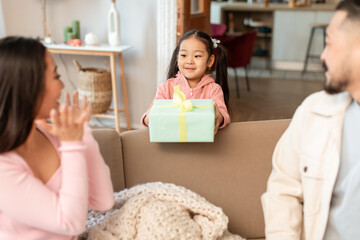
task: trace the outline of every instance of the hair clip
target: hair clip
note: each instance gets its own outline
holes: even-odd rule
[[[220,42],[221,41],[215,38],[211,38],[213,43],[213,47],[216,48],[217,48],[217,47]]]

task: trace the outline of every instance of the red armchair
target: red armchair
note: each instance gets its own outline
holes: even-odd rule
[[[214,37],[221,36],[225,35],[227,28],[226,24],[211,24],[211,36]]]
[[[239,97],[239,88],[237,76],[236,72],[236,68],[241,67],[245,67],[245,75],[247,90],[250,91],[250,87],[248,75],[248,65],[250,64],[252,55],[254,50],[255,43],[257,31],[253,30],[254,31],[245,32],[244,34],[237,36],[225,36],[221,39],[221,43],[228,51],[228,66],[234,69],[236,85],[237,97]]]

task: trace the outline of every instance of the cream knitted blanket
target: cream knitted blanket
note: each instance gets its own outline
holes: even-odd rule
[[[227,231],[228,217],[223,213],[222,209],[213,205],[197,194],[183,187],[158,182],[135,186],[114,194],[115,196],[115,204],[112,210],[102,213],[94,211],[89,211],[88,222],[88,240],[150,240],[154,239],[163,240],[244,240],[240,236],[231,234]]]

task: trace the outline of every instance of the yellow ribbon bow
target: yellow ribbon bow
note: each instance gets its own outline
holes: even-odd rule
[[[174,86],[173,101],[176,105],[180,107],[180,111],[189,111],[193,110],[193,106],[190,100],[186,100],[185,94],[180,90],[180,86],[179,85],[175,85],[177,86]]]

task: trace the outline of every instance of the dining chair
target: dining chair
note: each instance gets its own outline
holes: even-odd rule
[[[223,37],[221,43],[228,51],[228,67],[232,68],[234,69],[236,86],[237,96],[238,98],[240,94],[239,91],[239,87],[237,75],[236,70],[238,68],[244,67],[245,71],[245,78],[247,87],[247,91],[250,91],[250,87],[248,73],[248,67],[251,61],[252,56],[254,49],[257,32],[257,30],[252,30],[237,36],[227,36]]]
[[[221,36],[225,35],[227,28],[226,24],[211,24],[211,37],[214,37]]]

